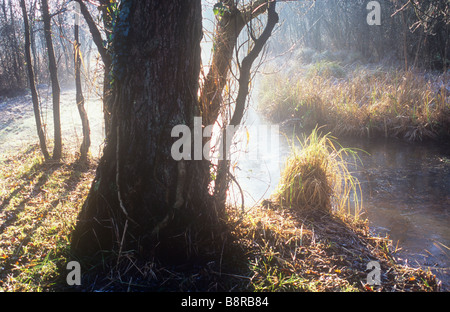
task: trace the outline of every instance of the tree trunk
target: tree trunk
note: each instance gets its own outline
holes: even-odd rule
[[[233,0],[227,0],[223,2],[230,7],[229,12],[225,12],[218,23],[217,30],[214,39],[215,48],[210,69],[205,80],[201,95],[202,111],[205,123],[209,125],[214,123],[217,119],[219,115],[222,102],[222,94],[227,82],[234,50],[236,45],[237,39],[246,24],[267,10],[267,0],[258,0],[239,10]]]
[[[110,129],[111,119],[112,94],[110,86],[110,75],[112,63],[110,52],[105,46],[102,36],[85,3],[81,0],[76,0],[80,6],[80,10],[87,24],[95,44],[104,64],[103,102],[103,107],[105,126],[105,135],[107,135]],[[99,9],[102,11],[103,17],[104,32],[105,32],[107,38],[110,38],[110,33],[112,32],[113,24],[111,15],[113,15],[111,5],[116,1],[106,0],[100,0],[101,5]]]
[[[75,71],[76,93],[76,98],[77,106],[80,116],[82,123],[83,141],[80,148],[80,161],[83,162],[87,161],[88,152],[91,144],[90,137],[90,129],[88,117],[84,106],[84,102],[85,102],[82,90],[81,75],[81,52],[79,40],[79,27],[77,21],[75,21],[74,30],[74,57]]]
[[[244,58],[240,66],[239,77],[239,85],[235,109],[230,121],[228,125],[237,128],[240,124],[243,117],[246,106],[246,102],[249,91],[249,87],[252,65],[261,52],[267,41],[270,37],[275,26],[279,22],[279,17],[276,11],[276,2],[273,2],[268,5],[268,20],[264,30],[258,39],[254,39],[254,44],[252,49]],[[215,193],[219,207],[224,207],[226,202],[226,195],[229,183],[229,169],[230,165],[229,156],[227,154],[224,160],[220,160],[218,166]],[[226,130],[224,129],[222,133],[222,142],[230,141],[234,138],[226,138]]]
[[[192,129],[195,116],[198,112],[198,82],[200,67],[200,42],[202,34],[201,0],[158,0],[136,1],[121,1],[120,15],[114,30],[113,55],[114,59],[114,75],[111,129],[107,135],[106,146],[88,197],[80,214],[72,242],[73,251],[80,256],[92,255],[99,250],[136,250],[143,254],[157,255],[161,259],[183,262],[198,255],[205,254],[204,248],[212,248],[211,237],[220,224],[219,217],[215,212],[212,198],[203,184],[204,175],[198,170],[199,161],[175,161],[171,155],[171,146],[176,140],[170,136],[172,128],[183,123]]]
[[[47,48],[49,65],[49,70],[51,79],[52,87],[53,110],[54,128],[54,142],[53,159],[56,160],[60,159],[62,155],[62,139],[61,132],[60,109],[60,89],[57,72],[57,68],[52,38],[51,23],[51,19],[49,13],[48,0],[41,0],[42,9],[44,25],[44,30]]]
[[[45,135],[42,127],[38,96],[35,83],[35,77],[32,62],[31,53],[30,30],[25,2],[25,0],[21,0],[20,4],[22,9],[23,17],[24,21],[25,41],[25,53],[29,80],[35,118],[37,131],[40,143],[40,147],[46,161],[50,158],[49,154],[47,150]]]

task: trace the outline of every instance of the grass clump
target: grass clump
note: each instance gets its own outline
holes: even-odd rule
[[[313,64],[307,68],[306,77],[310,78],[318,76],[328,78],[344,78],[346,74],[345,70],[344,69],[338,62],[332,61],[327,61],[323,60]]]
[[[281,175],[279,186],[273,199],[282,206],[286,206],[304,211],[319,211],[327,213],[335,212],[342,213],[350,213],[352,210],[357,220],[361,207],[360,208],[361,201],[356,194],[361,194],[358,181],[351,175],[346,166],[346,162],[342,156],[352,153],[355,156],[355,151],[342,148],[338,149],[332,138],[329,134],[325,135],[321,135],[316,127],[307,138],[300,142],[301,147],[292,145],[290,157],[286,160],[285,167]]]

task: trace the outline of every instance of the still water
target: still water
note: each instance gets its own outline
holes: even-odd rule
[[[373,232],[382,236],[388,235],[401,250],[397,252],[397,257],[411,266],[429,267],[442,282],[443,290],[450,290],[450,143],[437,143],[429,144],[409,143],[398,140],[380,138],[371,140],[359,139],[339,139],[339,143],[345,147],[365,150],[358,153],[362,163],[350,166],[352,173],[361,183],[363,199],[363,218],[367,218]],[[249,208],[255,206],[257,202],[270,196],[276,188],[282,168],[290,149],[287,138],[295,136],[290,128],[267,127],[272,134],[279,137],[278,147],[274,148],[273,139],[267,143],[261,134],[260,124],[268,124],[251,107],[246,122],[246,134],[240,144],[241,148],[251,153],[256,149],[265,151],[264,156],[248,157],[248,153],[241,154],[234,169],[234,174],[245,194],[245,206]],[[240,203],[240,194],[234,185],[229,199]]]

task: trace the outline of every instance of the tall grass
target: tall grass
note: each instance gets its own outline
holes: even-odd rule
[[[347,148],[338,147],[333,137],[319,133],[319,129],[315,128],[309,136],[300,141],[300,148],[292,143],[290,156],[286,162],[285,167],[281,175],[279,186],[275,194],[275,199],[280,205],[308,212],[313,211],[332,212],[345,215],[353,215],[356,220],[361,212],[361,190],[358,180],[352,176],[347,167],[346,155],[353,155],[356,161],[357,156],[355,151]]]
[[[428,79],[426,74],[416,72],[381,68],[383,67],[371,68],[367,66],[341,66],[336,62],[321,62],[293,69],[287,75],[280,73],[265,78],[260,96],[260,108],[272,122],[281,122],[293,118],[301,120],[302,127],[312,128],[317,125],[323,126],[334,135],[372,136],[398,137],[414,141],[450,135],[450,92],[448,92],[448,73]]]

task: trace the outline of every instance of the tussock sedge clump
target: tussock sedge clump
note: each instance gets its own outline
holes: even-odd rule
[[[279,185],[273,199],[282,206],[286,206],[303,211],[318,211],[329,213],[353,214],[354,218],[357,219],[361,210],[361,201],[358,197],[361,193],[359,182],[351,174],[347,168],[344,156],[352,154],[357,161],[357,155],[355,151],[347,148],[338,148],[329,134],[321,135],[316,127],[311,133],[301,144],[300,148],[292,144],[291,155],[287,160],[281,176]]]

